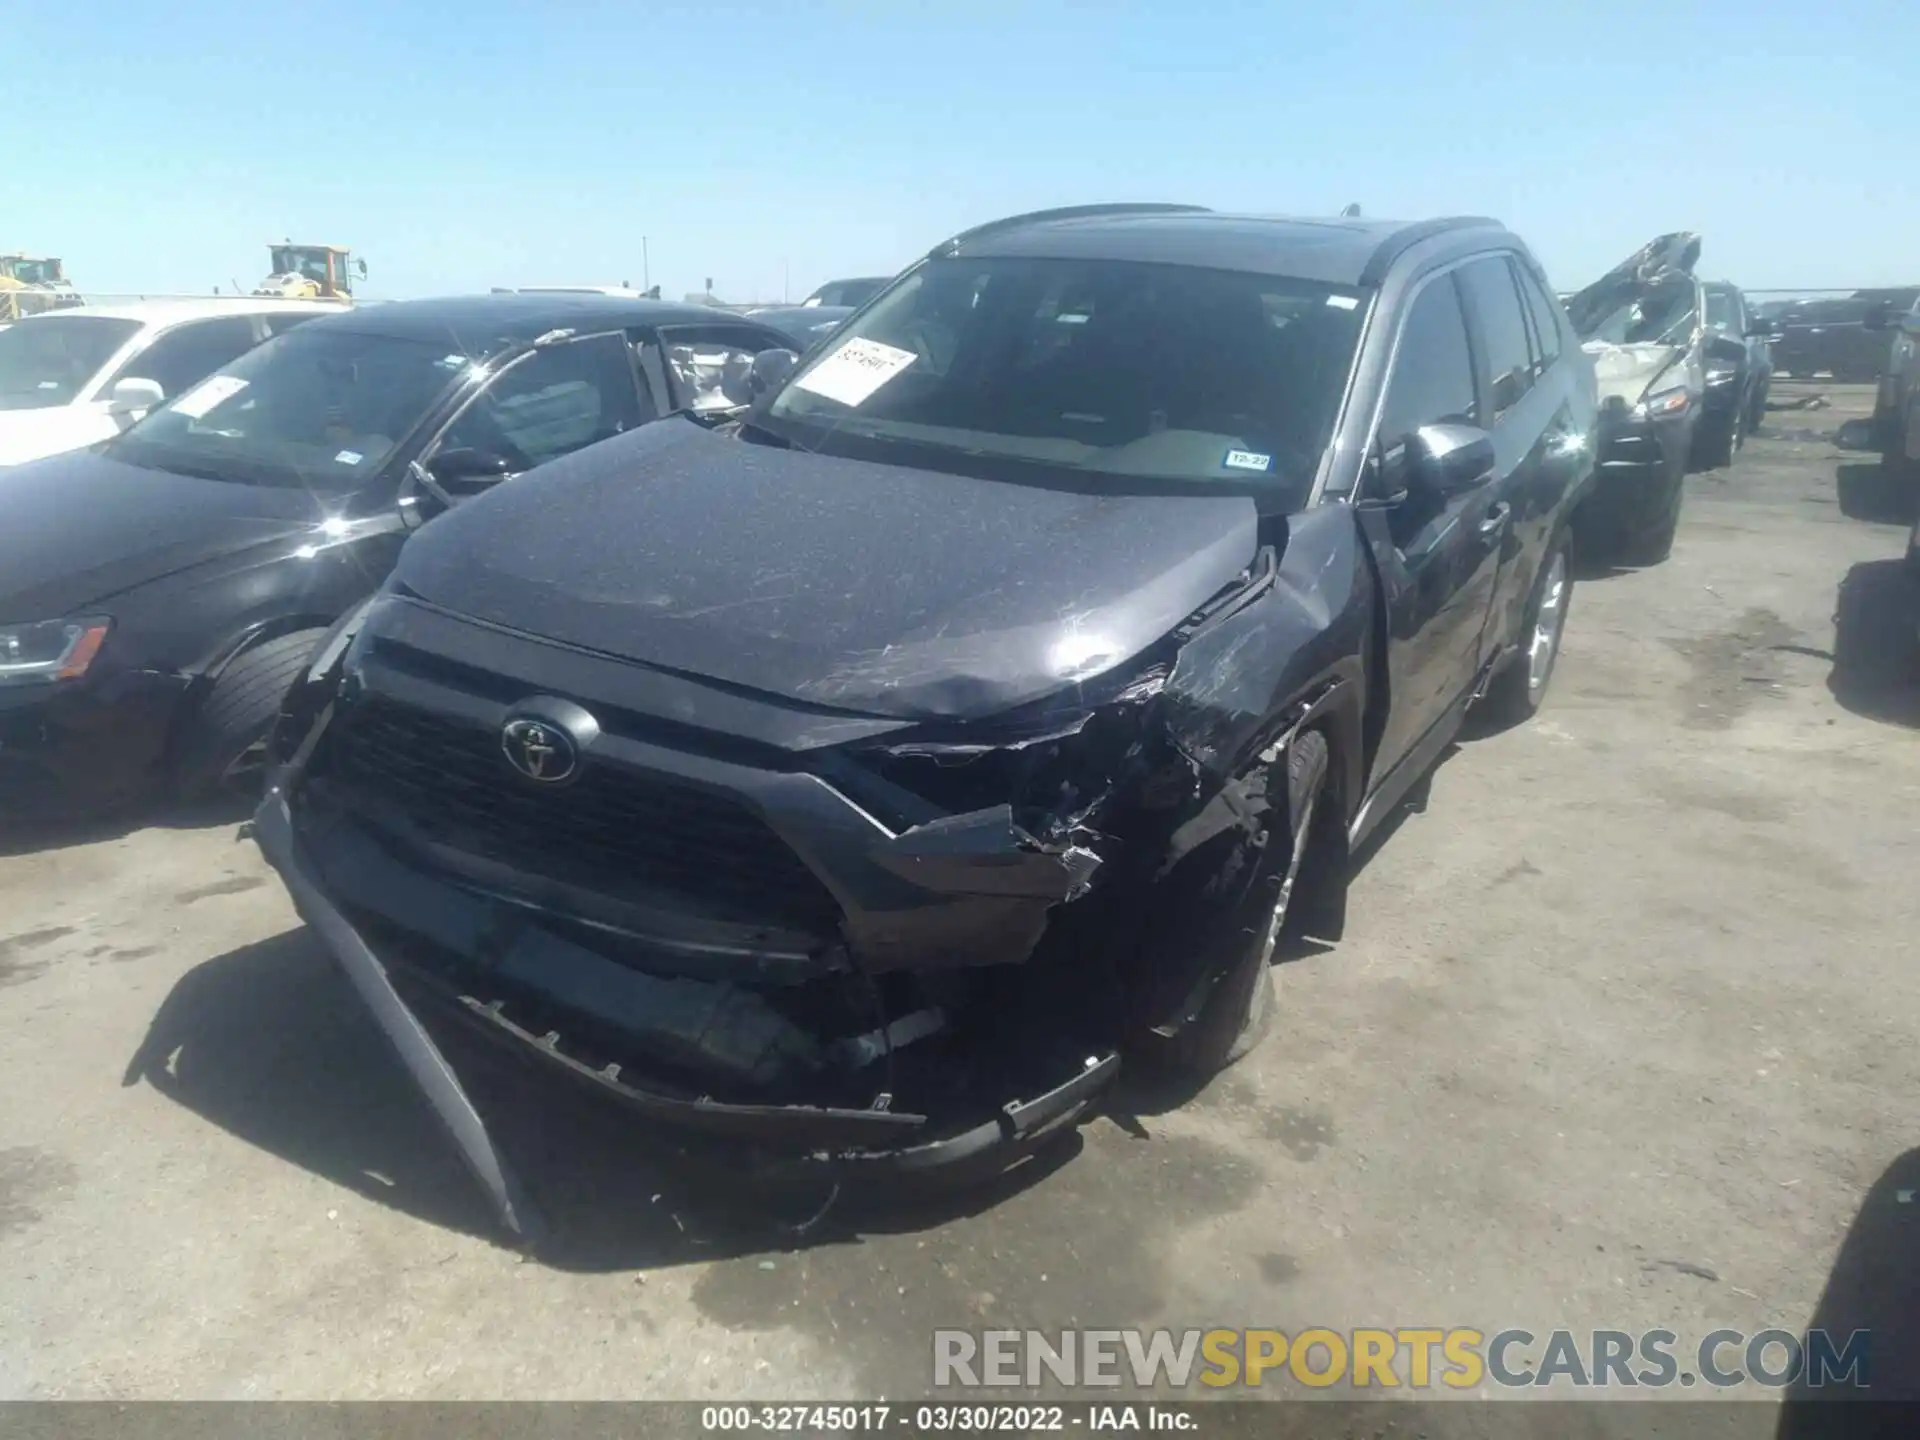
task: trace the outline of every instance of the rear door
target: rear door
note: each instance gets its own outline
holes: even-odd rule
[[[1568,367],[1559,365],[1564,338],[1543,302],[1529,302],[1524,279],[1511,256],[1496,253],[1470,262],[1459,271],[1476,345],[1481,382],[1490,400],[1490,430],[1495,446],[1497,503],[1505,509],[1508,523],[1500,534],[1492,604],[1476,657],[1475,672],[1516,636],[1566,487],[1565,442],[1576,426]]]
[[[1358,498],[1358,514],[1381,579],[1386,608],[1389,706],[1376,761],[1376,778],[1415,752],[1455,711],[1460,694],[1474,672],[1494,586],[1500,535],[1506,522],[1495,477],[1442,503],[1409,490],[1411,443],[1419,428],[1433,424],[1482,425],[1488,403],[1476,380],[1473,351],[1454,271],[1430,277],[1412,299],[1397,337],[1372,452]]]

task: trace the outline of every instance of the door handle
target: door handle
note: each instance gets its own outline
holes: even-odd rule
[[[1503,500],[1493,506],[1478,526],[1479,533],[1484,536],[1489,536],[1498,532],[1506,525],[1511,513],[1511,505]]]

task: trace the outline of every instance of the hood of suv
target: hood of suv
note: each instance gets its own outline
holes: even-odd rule
[[[407,543],[393,584],[457,614],[568,644],[813,705],[899,718],[976,718],[1034,699],[1135,656],[1232,582],[1255,558],[1256,508],[1244,495],[1095,494],[832,458],[720,437],[690,423],[664,423],[585,449],[439,517]]]
[[[318,503],[303,491],[228,482],[127,465],[92,451],[75,451],[0,472],[0,620],[56,619],[138,586],[256,544],[306,532],[320,516]]]

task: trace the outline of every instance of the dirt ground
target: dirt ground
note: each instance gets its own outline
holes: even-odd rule
[[[1876,1377],[1920,1379],[1882,1344],[1906,1326],[1920,1269],[1920,1124],[1911,1100],[1920,1089],[1920,705],[1891,616],[1906,531],[1869,458],[1836,450],[1831,433],[1870,402],[1865,388],[1783,384],[1776,401],[1824,390],[1829,409],[1779,409],[1731,470],[1691,478],[1681,538],[1668,564],[1579,582],[1554,695],[1532,725],[1459,744],[1356,878],[1346,942],[1282,970],[1282,1013],[1263,1049],[1183,1107],[1131,1091],[1060,1153],[992,1193],[942,1209],[852,1211],[801,1247],[626,1129],[551,1111],[524,1135],[577,1236],[560,1263],[529,1262],[491,1242],[479,1202],[362,1014],[234,823],[163,826],[0,853],[0,1397],[899,1397],[927,1390],[933,1327],[1453,1325],[1704,1331],[1874,1327]]]

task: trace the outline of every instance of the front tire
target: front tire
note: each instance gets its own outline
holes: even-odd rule
[[[1731,466],[1746,437],[1747,421],[1747,406],[1743,402],[1734,405],[1725,417],[1715,417],[1701,437],[1699,448],[1699,462],[1702,469],[1719,469]]]
[[[328,631],[312,628],[273,638],[249,647],[229,662],[188,720],[176,767],[176,788],[183,799],[204,799],[229,790],[240,790],[258,776],[264,746],[285,695]]]
[[[1271,967],[1329,772],[1329,752],[1324,735],[1309,730],[1295,738],[1287,753],[1286,786],[1291,842],[1284,866],[1269,871],[1253,886],[1249,923],[1241,927],[1229,942],[1240,947],[1196,1014],[1171,1041],[1170,1058],[1179,1068],[1204,1079],[1241,1060],[1254,1049],[1269,1030],[1276,1003]]]
[[[1557,664],[1573,589],[1569,539],[1564,532],[1557,536],[1543,560],[1520,632],[1521,649],[1493,678],[1477,707],[1483,720],[1491,729],[1504,729],[1532,718],[1543,702]]]

